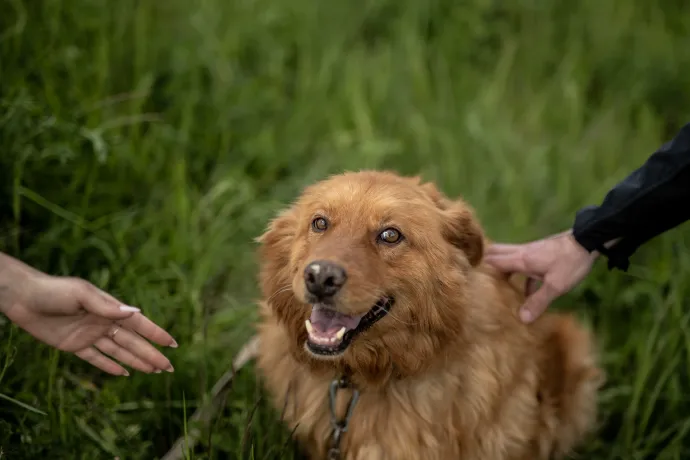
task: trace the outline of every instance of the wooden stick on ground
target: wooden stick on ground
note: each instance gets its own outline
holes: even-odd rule
[[[237,371],[241,369],[247,362],[256,357],[258,349],[259,340],[257,336],[253,336],[240,350],[233,361],[232,366],[216,383],[212,389],[211,394],[211,398],[208,402],[197,409],[188,421],[189,430],[186,436],[180,437],[161,460],[181,460],[185,458],[185,449],[192,449],[195,445],[200,435],[200,430],[196,425],[200,423],[204,425],[208,424],[222,407],[219,403]]]

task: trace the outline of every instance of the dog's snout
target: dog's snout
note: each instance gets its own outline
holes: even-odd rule
[[[319,260],[311,263],[307,266],[304,272],[304,277],[307,291],[319,298],[331,297],[336,294],[345,283],[347,279],[347,273],[343,267],[335,263],[329,261]]]

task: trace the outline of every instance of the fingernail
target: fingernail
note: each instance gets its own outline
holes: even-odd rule
[[[523,322],[527,322],[527,323],[531,322],[533,317],[531,312],[529,310],[523,309],[524,310],[520,310],[520,317]]]
[[[123,370],[123,374],[121,375],[126,376],[130,376],[129,372],[127,370]]]
[[[178,348],[178,343],[173,339],[170,345],[169,346],[173,348]]]
[[[158,369],[154,371],[154,373],[159,374],[162,372],[160,369]]]
[[[135,307],[125,305],[121,305],[119,308],[121,311],[126,312],[140,312],[140,309]]]
[[[167,369],[165,369],[166,371],[171,373],[174,372],[174,368],[171,364]]]

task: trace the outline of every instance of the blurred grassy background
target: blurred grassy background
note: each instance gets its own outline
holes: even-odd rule
[[[690,118],[690,4],[679,0],[548,1],[354,0],[348,2],[216,0],[183,1],[5,0],[0,6],[0,248],[49,273],[82,276],[142,310],[175,336],[181,348],[167,351],[176,373],[112,378],[73,357],[47,348],[5,322],[0,323],[0,445],[6,458],[147,459],[160,458],[184,430],[184,419],[201,403],[251,331],[256,296],[254,242],[271,216],[309,183],[344,169],[387,168],[437,181],[446,193],[465,196],[476,208],[492,239],[515,242],[539,237],[568,228],[579,206],[600,202],[608,188],[628,174]],[[602,395],[602,425],[597,437],[580,452],[587,459],[678,459],[690,457],[690,356],[688,231],[684,226],[652,241],[636,254],[630,273],[607,272],[602,262],[583,285],[555,305],[576,310],[595,326],[601,340],[609,381]],[[292,458],[287,449],[278,454],[288,436],[260,397],[249,366],[235,383],[222,414],[205,434],[194,458]]]

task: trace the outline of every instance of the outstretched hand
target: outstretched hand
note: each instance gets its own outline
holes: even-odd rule
[[[84,280],[78,278],[50,276],[34,269],[14,259],[0,254],[0,309],[10,320],[40,341],[66,352],[71,352],[100,369],[114,375],[130,375],[125,369],[109,357],[135,369],[148,373],[174,370],[169,360],[146,339],[162,346],[178,347],[172,336],[139,312],[137,308],[128,306]]]
[[[555,299],[568,292],[583,280],[590,272],[594,262],[598,256],[597,252],[590,253],[573,238],[571,230],[543,239],[523,244],[493,244],[487,250],[485,261],[500,270],[507,273],[522,273],[530,278],[527,287],[527,298],[520,310],[520,317],[523,322],[529,323],[539,317],[550,305]],[[542,282],[541,287],[535,288],[538,281]]]

